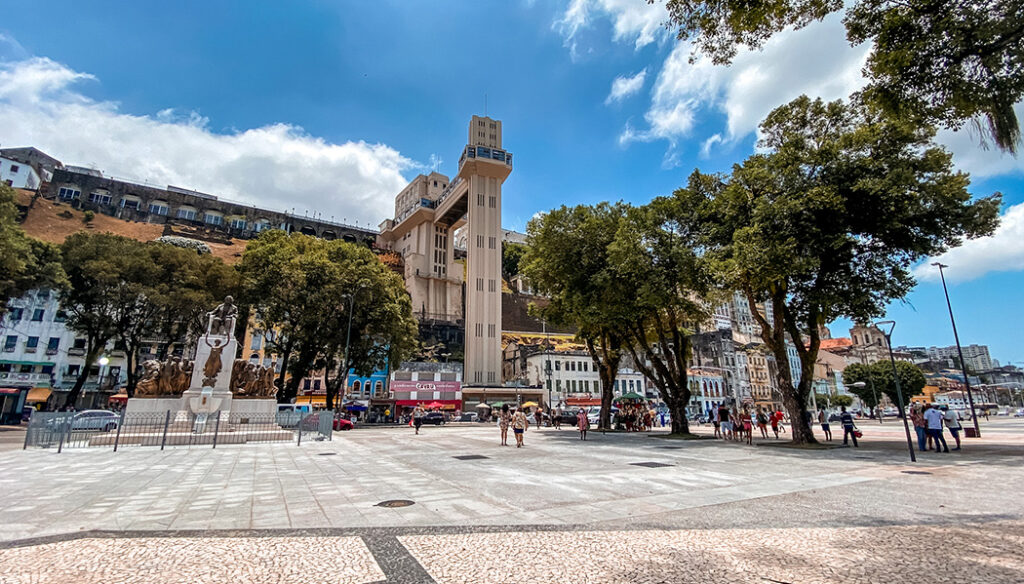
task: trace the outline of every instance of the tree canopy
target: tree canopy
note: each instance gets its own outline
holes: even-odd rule
[[[760,330],[762,339],[780,364],[788,362],[786,344],[792,342],[802,362],[801,383],[794,388],[789,367],[778,367],[778,384],[794,425],[794,441],[814,441],[802,413],[807,402],[820,343],[818,327],[841,316],[864,321],[883,314],[888,301],[905,297],[915,283],[909,269],[924,257],[936,255],[966,239],[991,234],[996,225],[1000,195],[971,200],[968,176],[952,171],[950,155],[932,143],[933,129],[882,116],[862,103],[824,102],[801,97],[773,111],[761,125],[761,152],[734,166],[730,176],[694,174],[676,197],[702,196],[706,205],[703,243],[723,288],[743,291]]]
[[[851,3],[833,0],[668,0],[669,26],[675,29],[680,40],[693,42],[696,52],[708,55],[715,64],[729,64],[740,47],[760,48],[775,34],[787,28],[802,28],[846,7],[844,22],[850,44],[871,43],[871,51],[865,69],[869,82],[866,92],[897,118],[916,117],[927,123],[955,129],[979,117],[986,121],[988,133],[1000,149],[1015,152],[1022,136],[1014,107],[1024,96],[1024,0],[857,0]]]
[[[283,357],[282,378],[286,371],[292,378],[277,394],[280,401],[287,402],[296,396],[299,382],[313,370],[338,370],[333,380],[328,379],[328,407],[333,406],[333,399],[350,368],[367,375],[379,366],[396,365],[416,349],[417,324],[412,316],[410,299],[399,276],[384,265],[366,248],[340,240],[330,241],[275,230],[264,233],[248,244],[238,268],[243,278],[246,302],[252,305],[258,325],[277,332],[269,346]],[[350,338],[347,330],[350,317],[352,324]]]
[[[595,206],[560,207],[530,221],[527,227],[529,246],[522,262],[522,270],[536,291],[551,299],[546,306],[533,308],[536,313],[551,323],[576,327],[579,336],[586,344],[600,376],[602,393],[601,415],[599,425],[604,428],[609,427],[614,383],[622,356],[622,345],[627,314],[622,310],[623,303],[632,293],[627,284],[616,276],[609,257],[609,249],[627,209],[627,205],[603,203]]]
[[[61,265],[57,247],[28,236],[18,223],[18,213],[15,190],[5,184],[0,183],[0,317],[6,312],[7,304],[10,299],[20,297],[30,290],[38,288],[50,288],[58,290],[66,285],[67,281]]]
[[[843,373],[844,383],[848,385],[858,382],[866,383],[866,388],[849,387],[851,391],[857,394],[870,407],[874,407],[871,391],[872,380],[878,393],[886,395],[894,405],[899,403],[891,362],[883,360],[868,365],[854,364],[847,366]],[[902,360],[895,363],[904,405],[909,404],[912,396],[920,394],[927,382],[923,372],[914,364]]]

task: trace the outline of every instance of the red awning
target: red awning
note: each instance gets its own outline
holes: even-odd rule
[[[567,405],[572,406],[601,406],[601,398],[566,398]]]

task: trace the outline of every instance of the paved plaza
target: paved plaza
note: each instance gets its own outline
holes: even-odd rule
[[[528,431],[525,448],[500,447],[494,426],[472,425],[425,428],[419,437],[407,428],[375,428],[339,433],[329,442],[159,449],[153,448],[40,450],[20,450],[9,436],[0,447],[0,490],[5,496],[0,538],[0,582],[438,582],[879,582],[920,576],[924,561],[933,582],[1019,582],[1024,580],[1024,505],[1020,501],[1024,422],[1003,419],[983,426],[984,438],[967,441],[965,451],[949,454],[920,453],[918,464],[909,464],[901,426],[891,420],[879,428],[862,423],[866,439],[861,448],[793,449],[771,439],[753,447],[713,440],[671,440],[640,434],[594,433],[583,443],[571,429]],[[404,508],[379,505],[394,499],[414,502]]]

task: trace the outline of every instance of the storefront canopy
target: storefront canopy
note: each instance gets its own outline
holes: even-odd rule
[[[26,398],[26,403],[35,403],[44,402],[48,400],[52,393],[50,389],[37,387],[30,390]]]

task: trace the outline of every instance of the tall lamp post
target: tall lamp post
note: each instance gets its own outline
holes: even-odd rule
[[[904,406],[903,396],[898,377],[898,372],[895,365],[895,361],[892,349],[891,335],[895,327],[895,321],[881,321],[874,324],[877,329],[885,335],[897,393],[899,413],[902,418],[905,429],[907,443],[911,461],[916,463],[916,457],[910,431],[908,419]],[[888,332],[881,327],[888,324]]]
[[[343,391],[347,391],[347,381],[349,369],[349,352],[353,312],[354,308],[354,300],[357,293],[366,288],[366,284],[361,284],[352,292],[341,295],[343,298],[347,298],[349,302],[348,318],[346,338],[343,367],[344,369],[344,377],[342,385]]]
[[[939,262],[935,262],[930,265],[938,267],[940,272],[940,276],[942,283],[949,313],[961,367],[964,377],[964,381],[971,410],[971,415],[975,432],[975,437],[980,438],[980,428],[975,410],[973,396],[969,380],[966,364],[964,360],[952,310],[947,287],[945,282],[943,269],[949,266]]]

